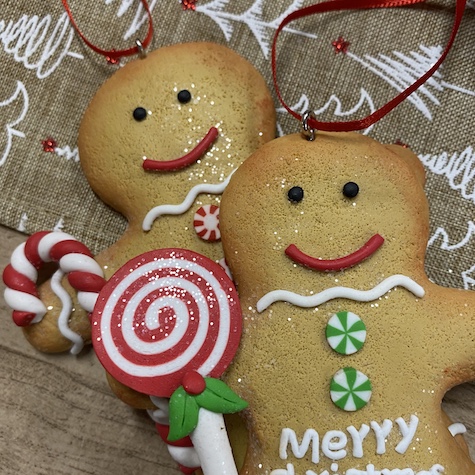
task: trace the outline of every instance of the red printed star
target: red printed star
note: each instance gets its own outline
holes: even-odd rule
[[[346,41],[343,37],[339,36],[338,39],[333,41],[332,44],[334,48],[335,52],[335,54],[342,53],[346,54],[347,51],[349,46],[350,46],[350,42]]]
[[[191,10],[195,11],[196,8],[196,4],[198,0],[181,0],[183,10]]]
[[[395,145],[398,145],[404,148],[409,148],[409,145],[403,142],[399,139],[394,142]]]
[[[44,153],[45,152],[54,152],[57,146],[57,143],[53,138],[49,137],[48,138],[40,142],[42,143]]]
[[[106,60],[109,64],[114,65],[119,64],[121,59],[115,56],[111,56],[107,55],[106,58]],[[112,50],[112,52],[115,52],[115,50]]]

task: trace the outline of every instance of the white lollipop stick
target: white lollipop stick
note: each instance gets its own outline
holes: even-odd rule
[[[212,412],[204,408],[200,408],[199,413],[198,425],[190,435],[192,442],[200,460],[201,468],[205,475],[238,475],[238,473],[234,460],[225,425],[224,418],[222,414]]]

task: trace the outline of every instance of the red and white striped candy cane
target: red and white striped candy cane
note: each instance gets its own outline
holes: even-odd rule
[[[156,410],[149,410],[148,414],[155,423],[158,434],[167,445],[169,453],[178,465],[180,470],[186,475],[192,475],[200,466],[199,457],[189,436],[174,442],[168,441],[169,425],[169,399],[151,396],[151,400],[157,408]]]
[[[44,263],[51,262],[57,262],[60,268],[53,278],[51,284],[54,292],[60,299],[63,306],[58,322],[58,326],[62,334],[73,342],[72,353],[76,354],[82,349],[83,343],[80,336],[70,330],[67,324],[72,308],[70,297],[60,284],[63,275],[67,274],[69,283],[78,291],[78,301],[86,311],[91,312],[93,308],[99,292],[106,282],[101,267],[94,259],[89,249],[83,244],[67,233],[59,232],[42,231],[34,234],[24,243],[17,247],[12,254],[10,263],[3,272],[3,280],[5,284],[5,301],[13,310],[13,320],[19,326],[27,326],[33,323],[40,322],[48,310],[39,297],[36,283],[38,276],[38,272]]]

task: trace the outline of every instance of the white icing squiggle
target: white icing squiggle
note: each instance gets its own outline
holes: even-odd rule
[[[70,351],[73,355],[78,355],[84,346],[84,341],[81,336],[69,328],[69,320],[72,310],[72,301],[68,293],[61,284],[61,281],[65,274],[62,270],[58,270],[53,275],[51,279],[51,288],[57,297],[60,299],[62,306],[60,314],[58,318],[58,327],[62,335],[73,343],[73,345]]]
[[[466,426],[462,423],[452,423],[448,428],[448,429],[451,434],[451,435],[455,437],[457,435],[464,434],[468,431],[467,430]]]
[[[202,183],[193,187],[188,193],[185,199],[182,203],[177,205],[167,204],[157,206],[150,210],[145,217],[142,224],[143,231],[150,231],[153,223],[157,218],[163,215],[176,215],[185,213],[193,204],[197,196],[202,193],[217,194],[222,194],[229,183],[231,177],[235,171],[234,169],[227,178],[223,182],[215,184]]]
[[[268,293],[261,298],[257,303],[256,307],[258,312],[261,313],[273,303],[279,301],[283,301],[301,307],[306,308],[315,307],[334,299],[339,298],[343,298],[356,301],[367,302],[375,300],[382,296],[393,288],[399,286],[405,288],[417,297],[422,298],[425,294],[424,289],[412,279],[403,275],[394,275],[387,278],[372,289],[368,290],[359,290],[340,286],[330,288],[313,295],[305,296],[290,291],[282,290],[275,290]]]

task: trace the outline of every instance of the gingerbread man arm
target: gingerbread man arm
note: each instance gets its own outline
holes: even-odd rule
[[[433,317],[428,325],[428,330],[431,329],[428,336],[441,354],[440,360],[446,385],[445,390],[462,383],[475,379],[475,292],[457,289],[442,288],[432,284],[427,289],[425,298],[430,309],[430,313]]]

